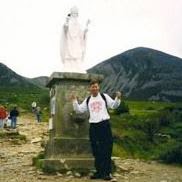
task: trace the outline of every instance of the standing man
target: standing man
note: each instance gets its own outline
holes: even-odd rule
[[[10,112],[11,124],[11,128],[15,129],[16,127],[17,122],[17,118],[19,115],[19,113],[16,107],[14,107]]]
[[[42,111],[41,113],[41,108],[38,106],[35,111],[35,112],[37,123],[40,123],[41,121],[41,117]]]
[[[89,130],[89,134],[91,145],[93,155],[95,159],[95,165],[96,171],[91,178],[92,179],[98,179],[111,180],[112,178],[110,174],[111,174],[111,161],[113,142],[112,133],[110,123],[110,117],[108,113],[108,108],[112,109],[116,108],[120,105],[120,101],[121,93],[117,91],[115,100],[112,99],[109,95],[105,94],[100,94],[99,89],[100,91],[99,82],[95,80],[91,81],[89,89],[91,95],[87,98],[80,104],[79,105],[76,96],[72,95],[73,107],[76,112],[82,113],[88,110],[90,115],[89,120],[90,126]]]

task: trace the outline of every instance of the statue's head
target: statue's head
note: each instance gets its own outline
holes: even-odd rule
[[[78,17],[78,8],[75,6],[71,8],[70,11],[71,17]]]

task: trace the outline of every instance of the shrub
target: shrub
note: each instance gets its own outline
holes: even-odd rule
[[[114,113],[118,115],[119,115],[123,113],[129,113],[129,108],[127,104],[123,101],[122,101],[117,109],[116,108]]]
[[[49,106],[50,96],[49,98],[49,93],[48,92],[44,92],[41,96],[40,94],[39,101],[39,102],[41,105],[48,106]]]
[[[154,142],[154,138],[156,134],[157,133],[158,133],[160,129],[159,120],[156,118],[150,118],[146,120],[144,124],[144,128],[143,128],[145,133],[146,133],[147,136],[150,142]]]
[[[163,151],[159,157],[159,159],[166,163],[175,163],[182,164],[182,144],[178,142],[174,143],[171,147],[170,145],[166,150]]]

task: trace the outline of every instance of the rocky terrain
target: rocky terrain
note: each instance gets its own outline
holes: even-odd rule
[[[47,123],[36,123],[32,115],[27,115],[25,116],[21,116],[19,119],[17,131],[7,130],[0,131],[0,181],[5,182],[39,182],[43,181],[50,182],[52,181],[57,182],[90,182],[89,176],[84,176],[82,177],[78,174],[73,174],[69,170],[67,174],[55,173],[57,174],[45,174],[41,171],[32,166],[32,158],[38,155],[39,152],[45,150],[41,146],[42,141],[48,140],[48,129]],[[118,182],[182,182],[182,167],[172,166],[168,165],[160,164],[154,161],[147,162],[145,161],[134,159],[121,159],[117,161],[118,169],[116,173],[114,174],[115,178]],[[15,137],[18,130],[20,137]],[[98,182],[102,180],[100,180],[93,180]]]

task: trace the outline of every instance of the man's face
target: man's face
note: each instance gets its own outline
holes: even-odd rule
[[[97,83],[90,85],[90,88],[89,88],[91,95],[95,97],[96,96],[98,95],[100,88],[98,83]]]

